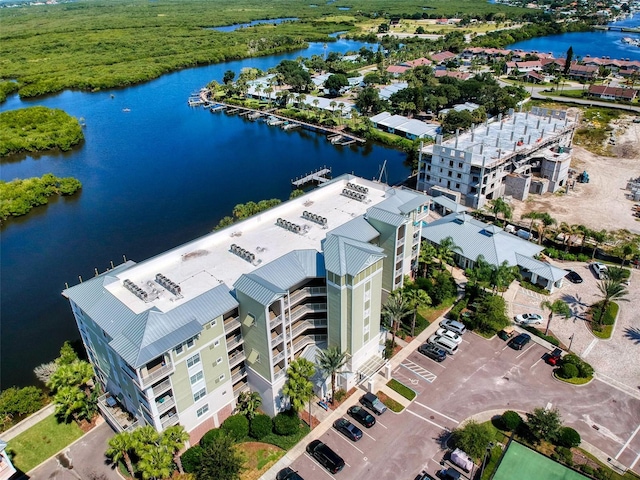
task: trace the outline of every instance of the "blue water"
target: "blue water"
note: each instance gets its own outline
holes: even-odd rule
[[[123,254],[137,262],[209,232],[238,203],[275,197],[286,199],[291,191],[290,179],[324,165],[331,166],[335,175],[351,171],[368,178],[375,176],[386,159],[389,183],[399,182],[409,173],[403,163],[404,153],[372,145],[353,147],[334,147],[321,135],[304,131],[286,132],[263,123],[187,106],[187,97],[213,79],[220,82],[226,70],[240,71],[244,67],[268,68],[284,60],[324,53],[324,44],[317,43],[304,50],[276,56],[249,59],[179,71],[140,86],[96,93],[70,91],[31,101],[22,101],[14,95],[0,106],[0,111],[36,105],[60,108],[86,121],[84,144],[73,152],[2,161],[0,175],[3,180],[41,175],[50,172],[58,176],[76,176],[84,185],[78,196],[56,200],[6,224],[0,232],[1,305],[1,388],[34,383],[33,367],[54,358],[64,340],[79,337],[67,302],[60,295],[66,283],[77,284],[79,274],[85,279],[93,275],[94,267],[103,273],[111,261],[121,263]],[[328,51],[352,52],[368,44],[343,40],[328,43]]]
[[[535,51],[543,53],[552,53],[556,58],[565,57],[569,47],[573,46],[574,58],[580,57],[585,58],[588,54],[592,57],[601,57],[608,56],[614,59],[621,59],[640,60],[640,48],[622,42],[623,37],[640,38],[640,34],[624,32],[604,31],[595,31],[591,32],[576,32],[531,39],[513,44],[506,47],[512,49],[521,49],[527,51]],[[628,27],[640,27],[640,14],[636,14],[634,17],[612,23],[612,25]]]
[[[231,32],[239,29],[244,28],[250,27],[262,24],[278,24],[289,21],[296,21],[299,19],[295,17],[286,17],[284,18],[257,20],[251,22],[218,27],[213,27],[210,29],[225,32]]]

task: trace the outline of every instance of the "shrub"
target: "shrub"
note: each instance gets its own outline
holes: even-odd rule
[[[219,437],[226,433],[219,428],[215,428],[217,429],[212,429],[205,433],[201,439],[199,444],[203,449],[207,447],[215,441]]]
[[[340,402],[346,397],[347,393],[344,389],[339,389],[335,392],[334,399],[338,402]]]
[[[584,254],[578,254],[577,256],[577,260],[580,262],[587,262],[591,261],[591,259],[588,255]]]
[[[574,364],[568,363],[566,363],[561,366],[559,373],[559,376],[566,379],[574,378],[578,377],[579,373],[578,369]]]
[[[272,422],[270,417],[266,415],[262,414],[258,414],[251,420],[249,430],[250,436],[258,440],[260,440],[272,432]]]
[[[450,310],[448,314],[448,318],[455,320],[458,320],[462,311],[463,310],[467,307],[468,303],[468,299],[466,297],[461,300]]]
[[[569,466],[573,466],[573,455],[570,449],[565,447],[559,446],[555,448],[555,450],[558,456],[559,460]]]
[[[194,473],[198,471],[200,466],[202,457],[203,449],[200,445],[195,445],[184,452],[181,457],[181,461],[183,468],[186,473]]]
[[[524,326],[521,328],[523,328],[534,335],[545,340],[555,346],[559,346],[560,344],[559,340],[553,336],[551,335],[546,335],[536,328],[532,326]]]
[[[225,432],[229,434],[236,442],[241,440],[245,438],[249,433],[249,422],[245,415],[241,414],[237,414],[229,417],[223,422],[220,428]]]
[[[590,466],[587,464],[581,464],[579,468],[581,471],[587,475],[592,476],[594,475],[594,469]]]
[[[563,357],[562,364],[570,364],[575,365],[578,371],[578,377],[583,378],[589,378],[593,376],[594,371],[592,366],[583,360],[575,354],[570,354]]]
[[[273,419],[273,428],[275,433],[279,435],[292,435],[296,433],[300,427],[300,421],[296,414],[290,410],[285,412],[277,414]]]
[[[511,431],[515,431],[519,427],[522,422],[522,419],[518,413],[514,411],[509,411],[504,412],[501,417],[501,423],[505,430]]]
[[[9,415],[13,416],[18,415],[28,415],[37,411],[42,408],[43,402],[43,394],[42,390],[34,386],[20,388],[12,387],[5,390],[0,393],[0,416],[4,416]]]
[[[569,448],[579,446],[581,442],[581,438],[579,433],[571,427],[564,427],[560,429],[557,441],[558,445]]]

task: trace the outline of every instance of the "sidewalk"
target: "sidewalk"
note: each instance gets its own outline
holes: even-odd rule
[[[0,433],[0,437],[4,442],[11,440],[21,433],[22,433],[47,417],[53,414],[55,410],[55,404],[51,403],[37,412],[31,415],[8,430],[4,432]]]

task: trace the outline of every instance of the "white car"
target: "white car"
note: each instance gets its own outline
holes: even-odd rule
[[[515,318],[515,322],[522,325],[538,325],[542,324],[543,320],[542,316],[538,314],[532,313],[524,313],[526,314],[517,315]]]
[[[595,276],[599,279],[607,278],[608,269],[606,265],[603,264],[598,262],[595,262],[590,264],[590,265],[594,272]]]
[[[456,343],[456,344],[460,344],[462,341],[462,337],[456,333],[452,331],[445,328],[441,328],[436,331],[436,336],[442,336],[450,339]]]

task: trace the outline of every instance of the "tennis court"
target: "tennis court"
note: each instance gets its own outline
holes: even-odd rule
[[[588,477],[569,469],[562,465],[532,450],[525,446],[515,442],[511,442],[492,480],[511,480],[515,479],[522,480],[588,480]]]

